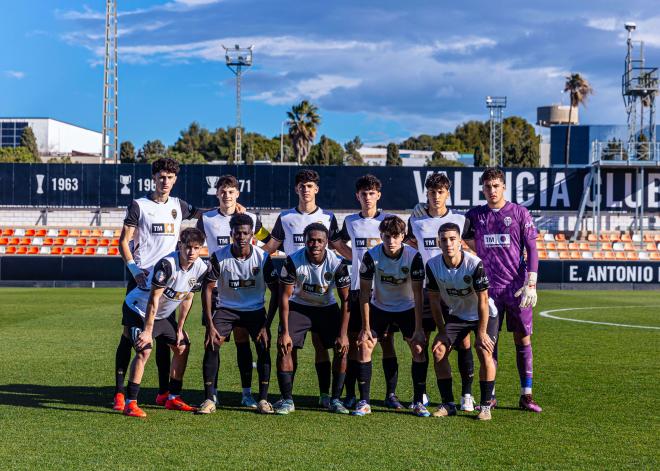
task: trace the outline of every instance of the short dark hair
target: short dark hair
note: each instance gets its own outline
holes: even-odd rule
[[[232,175],[223,175],[219,177],[219,178],[216,184],[216,189],[219,189],[223,187],[231,187],[236,189],[240,192],[240,187],[238,179]]]
[[[357,179],[355,184],[356,192],[363,190],[367,191],[372,190],[381,191],[382,184],[380,180],[375,176],[371,174],[367,174],[362,176]]]
[[[320,177],[318,173],[314,170],[308,169],[303,169],[298,172],[295,177],[295,186],[301,183],[305,183],[312,182],[318,185],[320,181]]]
[[[229,224],[231,231],[236,227],[244,225],[248,225],[253,231],[254,227],[254,222],[250,216],[244,213],[235,213],[230,219]]]
[[[307,237],[310,232],[315,231],[319,231],[324,233],[327,239],[329,236],[329,232],[326,226],[321,223],[312,223],[305,227],[305,228],[303,232],[303,237],[306,242],[307,238]]]
[[[500,168],[494,167],[490,167],[485,170],[481,175],[480,182],[482,185],[487,181],[499,179],[504,183],[506,182],[504,172]]]
[[[194,227],[184,228],[181,232],[179,240],[184,245],[188,245],[192,243],[196,243],[200,245],[203,245],[205,241],[205,236],[203,232],[198,229]]]
[[[398,216],[393,215],[387,217],[380,223],[379,228],[380,232],[387,235],[394,236],[401,234],[406,235],[406,225],[404,221]]]
[[[426,179],[425,183],[425,187],[427,190],[434,189],[439,189],[443,188],[449,190],[451,186],[451,181],[446,174],[442,173],[433,173]]]
[[[153,162],[151,167],[152,175],[155,175],[162,171],[164,171],[178,175],[180,168],[179,164],[176,160],[169,158],[159,158]]]
[[[461,231],[458,225],[454,223],[450,222],[442,224],[438,230],[438,234],[439,236],[443,233],[445,232],[454,231],[461,235]]]

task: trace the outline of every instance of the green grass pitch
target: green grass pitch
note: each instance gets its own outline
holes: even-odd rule
[[[114,354],[120,331],[122,289],[2,289],[0,384],[0,469],[353,469],[570,469],[659,469],[660,415],[657,401],[660,394],[660,330],[632,328],[570,322],[537,316],[543,310],[594,306],[600,309],[554,312],[558,317],[660,327],[660,292],[610,292],[541,291],[534,323],[535,397],[545,411],[539,416],[516,409],[519,389],[511,336],[503,333],[497,387],[498,407],[490,423],[479,423],[466,414],[446,419],[419,419],[406,412],[391,412],[380,407],[384,389],[379,353],[374,360],[374,414],[366,417],[336,416],[315,408],[317,393],[311,340],[303,351],[294,391],[298,410],[290,416],[260,416],[238,406],[240,386],[233,344],[222,347],[220,381],[222,407],[212,416],[197,416],[153,407],[156,379],[154,362],[148,364],[140,400],[148,414],[147,420],[128,418],[111,410]],[[190,361],[184,384],[184,399],[196,404],[202,401],[200,304],[197,300],[187,326],[193,342]],[[399,338],[399,398],[411,398],[410,353]],[[433,405],[440,399],[431,369],[427,385]],[[271,382],[272,401],[278,396],[277,380],[273,371]],[[456,371],[454,389],[458,395],[461,382]],[[473,388],[478,400],[478,380]]]

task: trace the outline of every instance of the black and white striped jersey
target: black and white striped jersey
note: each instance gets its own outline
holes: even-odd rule
[[[219,248],[231,244],[231,231],[229,223],[231,218],[234,214],[228,215],[223,214],[219,209],[214,209],[204,213],[197,223],[197,228],[205,234],[209,254],[213,253]],[[261,227],[261,220],[254,214],[249,212],[245,212],[253,221],[253,230],[255,234]]]
[[[271,234],[272,238],[282,242],[283,249],[286,255],[291,255],[298,250],[304,247],[304,242],[303,233],[305,228],[312,223],[321,223],[329,230],[329,241],[333,241],[339,239],[338,224],[334,214],[330,212],[317,207],[312,213],[301,213],[298,208],[294,208],[281,212],[277,219]]]
[[[408,239],[416,239],[418,250],[425,264],[433,257],[442,253],[438,243],[438,231],[441,226],[446,223],[453,223],[457,225],[462,233],[464,231],[465,223],[465,216],[453,212],[449,209],[446,214],[442,216],[435,217],[428,215],[417,217],[411,216],[408,221]]]

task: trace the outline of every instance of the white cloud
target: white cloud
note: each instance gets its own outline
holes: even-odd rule
[[[302,80],[293,86],[286,86],[283,90],[267,91],[246,98],[246,99],[256,101],[262,101],[272,105],[277,105],[290,103],[298,101],[304,98],[314,100],[326,96],[336,89],[341,88],[352,88],[358,86],[362,80],[336,75],[320,75],[313,78]]]
[[[218,3],[222,0],[176,0],[176,4],[177,3],[192,7],[199,6],[216,3]]]
[[[603,17],[599,18],[589,18],[587,21],[587,26],[591,28],[606,31],[615,31],[620,28],[623,28],[623,23],[618,18],[614,17]]]
[[[6,70],[4,73],[7,77],[19,80],[24,78],[25,77],[25,73],[21,71],[10,70]]]
[[[453,37],[449,38],[445,41],[435,41],[435,49],[439,51],[445,51],[460,54],[468,54],[483,48],[491,48],[497,45],[496,41],[490,38],[474,36],[469,36],[465,37]]]

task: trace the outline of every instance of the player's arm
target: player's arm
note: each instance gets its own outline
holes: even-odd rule
[[[411,281],[414,299],[415,325],[415,331],[412,339],[413,343],[423,347],[426,342],[426,337],[424,333],[422,322],[422,313],[424,301],[423,296],[423,284],[425,276],[423,260],[422,259],[421,254],[417,253],[414,257],[410,269]]]
[[[427,262],[425,271],[426,273],[426,288],[428,293],[432,316],[438,328],[439,332],[444,332],[445,327],[444,324],[444,319],[442,309],[442,299],[440,293],[440,287],[428,263]]]
[[[360,276],[360,287],[359,298],[362,321],[362,329],[358,337],[358,344],[368,342],[369,348],[373,347],[374,341],[371,331],[370,324],[370,307],[369,303],[373,284],[373,278],[375,274],[375,264],[371,255],[368,251],[364,256],[359,270]]]
[[[345,244],[341,237],[341,233],[338,227],[338,224],[336,218],[333,213],[330,220],[329,235],[329,243],[330,247],[339,253],[342,257],[350,259],[352,255],[350,248]]]
[[[136,349],[141,350],[152,345],[153,341],[152,336],[156,313],[158,309],[160,297],[163,295],[165,288],[160,286],[152,285],[146,311],[143,331],[140,334],[136,342]]]
[[[185,335],[184,326],[194,301],[194,292],[191,291],[182,302],[179,308],[179,316],[177,324],[177,328],[176,337],[177,341],[176,346],[181,349],[185,348],[184,342],[186,334]]]
[[[412,228],[411,218],[409,218],[408,220],[407,227],[408,225],[407,233],[406,238],[405,236],[404,242],[408,245],[416,249],[417,250],[418,248],[417,241],[414,235]]]
[[[202,303],[205,320],[206,331],[205,338],[205,347],[208,348],[209,346],[213,349],[215,345],[220,345],[220,336],[215,327],[212,316],[213,302],[213,290],[220,276],[220,268],[219,263],[215,254],[213,254],[209,262],[210,266],[209,270],[206,273],[202,288]]]
[[[270,239],[263,245],[262,249],[271,255],[280,248],[285,238],[285,234],[280,215],[277,219],[272,231],[270,233]]]
[[[296,280],[296,269],[290,257],[287,258],[280,274],[279,287],[279,304],[280,324],[281,330],[278,339],[278,346],[282,354],[286,355],[292,347],[292,341],[289,332],[288,317],[289,319],[289,299],[293,293]]]
[[[351,240],[349,232],[347,227],[346,220],[344,220],[342,228],[339,232],[339,239],[335,243],[335,249],[344,259],[348,260],[352,260],[352,251],[347,243]]]
[[[522,241],[527,254],[527,274],[525,282],[522,288],[515,293],[515,297],[522,296],[520,304],[520,308],[535,307],[538,298],[536,289],[539,261],[538,252],[536,244],[537,231],[535,227],[531,216],[528,211],[524,209],[525,216],[521,222]]]
[[[270,328],[278,307],[279,299],[279,282],[277,273],[271,258],[267,254],[262,268],[262,272],[264,277],[264,281],[270,292],[270,296],[265,323],[260,330],[255,340],[255,341],[263,344],[266,348],[270,348]]]
[[[337,351],[342,355],[348,354],[349,344],[348,335],[347,335],[349,319],[349,304],[348,300],[351,281],[347,265],[341,263],[335,274],[335,284],[340,303],[341,323],[340,331],[335,343]]]
[[[146,288],[147,276],[147,272],[139,268],[135,262],[129,245],[134,237],[136,228],[139,224],[140,210],[138,203],[133,199],[127,211],[121,233],[119,243],[119,252],[126,266],[140,288]]]
[[[476,253],[475,233],[474,228],[471,222],[471,219],[466,215],[464,226],[463,230],[462,239],[467,245],[472,252]]]
[[[477,345],[491,353],[494,351],[495,345],[493,341],[487,333],[487,328],[489,317],[489,299],[488,295],[489,281],[482,262],[480,261],[472,275],[472,282],[473,288],[478,298],[478,313],[479,317],[477,333]]]

